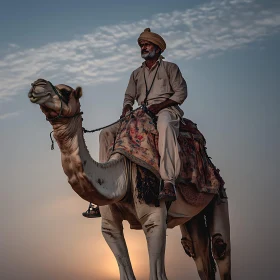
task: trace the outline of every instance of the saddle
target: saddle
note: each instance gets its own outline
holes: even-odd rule
[[[224,182],[217,169],[212,162],[206,151],[206,141],[203,135],[198,129],[195,123],[188,119],[184,118],[180,124],[180,132],[178,138],[178,142],[180,146],[181,171],[179,176],[176,181],[176,188],[179,189],[185,199],[189,199],[191,193],[197,197],[197,192],[201,193],[218,194],[220,189],[224,186]],[[141,109],[139,109],[129,116],[121,123],[114,143],[109,150],[109,154],[120,153],[135,163],[151,173],[160,180],[159,168],[160,156],[158,152],[158,133],[152,118]]]

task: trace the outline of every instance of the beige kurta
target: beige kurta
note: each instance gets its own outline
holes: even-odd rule
[[[141,67],[132,72],[125,95],[123,107],[128,104],[132,106],[136,100],[140,106],[144,102],[146,95],[146,88],[144,76],[145,75],[148,89],[150,89],[152,82],[155,76],[154,83],[148,96],[147,101],[147,105],[156,104],[160,103],[170,98],[181,105],[187,96],[187,85],[177,65],[173,63],[167,62],[159,59],[154,66],[150,69],[143,63]],[[159,153],[161,157],[160,164],[160,173],[162,180],[174,183],[179,174],[180,170],[179,146],[177,140],[179,132],[179,125],[180,119],[183,115],[183,111],[177,106],[173,106],[162,110],[158,114],[158,120],[157,127],[159,134]],[[118,124],[103,130],[100,134],[100,156],[99,160],[102,162],[107,161],[107,151],[114,138],[118,128]]]
[[[154,83],[152,88],[148,96],[147,100],[149,105],[153,104],[157,104],[169,99],[173,100],[179,104],[182,104],[187,97],[187,85],[181,73],[179,68],[176,64],[159,59],[155,65],[149,70],[146,66],[144,61],[141,67],[132,72],[125,94],[124,102],[123,104],[124,106],[128,104],[132,106],[136,100],[140,106],[145,99],[146,95],[146,89],[144,75],[145,74],[148,89],[150,89],[153,79],[157,69],[158,64],[160,63],[158,71],[156,75]],[[183,116],[183,111],[177,106],[173,106],[170,108],[181,117]]]

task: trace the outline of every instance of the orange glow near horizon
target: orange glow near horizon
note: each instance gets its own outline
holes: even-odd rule
[[[119,269],[115,258],[113,254],[107,244],[103,238],[101,231],[98,240],[94,240],[94,238],[89,238],[85,241],[81,242],[78,247],[80,252],[77,254],[83,254],[84,258],[81,262],[80,261],[78,267],[83,267],[83,270],[87,277],[93,277],[93,279],[98,276],[103,279],[118,280],[119,278]],[[144,235],[142,231],[129,230],[129,224],[124,223],[124,232],[127,244],[132,265],[135,275],[140,278],[145,276],[148,269],[148,252],[146,244],[146,240]]]
[[[115,258],[109,247],[103,237],[101,231],[101,219],[86,219],[81,216],[81,211],[86,210],[87,204],[80,200],[76,196],[72,196],[46,203],[48,204],[41,205],[40,220],[45,219],[48,224],[44,223],[44,227],[48,226],[49,233],[48,240],[48,244],[41,244],[42,248],[48,246],[50,253],[42,259],[46,258],[45,262],[54,263],[52,269],[70,272],[84,279],[119,280],[119,269]],[[146,279],[149,274],[149,262],[147,245],[145,235],[142,230],[131,230],[128,222],[124,221],[124,233],[134,273],[138,279]],[[177,268],[178,264],[174,255],[178,256],[186,261],[186,274],[190,267],[187,258],[181,247],[180,242],[180,230],[176,229],[168,230],[167,235],[166,263],[171,264],[173,268]],[[63,227],[63,232],[59,228],[49,226],[58,219],[61,227]],[[69,218],[65,219],[66,215]]]
[[[33,228],[33,234],[29,244],[24,244],[25,248],[30,248],[30,255],[24,259],[24,253],[20,252],[19,257],[23,263],[29,264],[31,262],[40,272],[45,271],[52,277],[52,275],[59,275],[60,279],[70,276],[75,278],[89,280],[93,279],[102,280],[119,280],[119,269],[115,258],[109,247],[103,237],[101,231],[101,219],[84,219],[81,214],[89,205],[74,194],[62,198],[60,197],[40,204],[35,217],[33,206],[25,213],[25,217],[21,222],[27,228]],[[138,280],[146,280],[149,276],[149,263],[148,252],[145,234],[142,230],[131,230],[128,222],[124,221],[124,233],[134,273]],[[180,243],[181,235],[179,228],[167,231],[166,265],[167,274],[173,277],[179,272],[187,275],[194,268],[190,266],[191,261],[184,253]],[[23,231],[22,238],[26,240],[25,234]],[[182,272],[182,262],[184,267]]]

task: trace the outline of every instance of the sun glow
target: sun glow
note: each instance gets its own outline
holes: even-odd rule
[[[45,204],[41,205],[39,218],[35,221],[37,225],[37,230],[42,236],[48,227],[48,244],[39,243],[42,247],[39,251],[49,252],[41,257],[43,263],[51,263],[52,267],[49,269],[54,269],[57,271],[65,272],[79,279],[90,280],[94,279],[101,280],[119,280],[119,269],[115,258],[109,247],[103,237],[101,231],[101,219],[86,219],[82,217],[81,212],[86,210],[88,204],[74,196],[56,199]],[[149,262],[147,244],[144,232],[141,230],[131,230],[128,223],[124,220],[124,233],[134,273],[137,279],[144,280],[149,277]],[[190,262],[181,248],[180,240],[181,236],[179,230],[174,229],[167,232],[166,264],[171,265],[172,269],[170,272],[167,265],[167,273],[173,273],[175,267],[179,269],[178,257],[184,261],[184,268],[187,272],[191,267]]]
[[[114,256],[110,249],[107,245],[100,231],[99,235],[94,237],[90,237],[76,245],[79,249],[74,253],[84,257],[77,263],[76,267],[83,268],[78,272],[82,272],[86,279],[119,280],[119,269]],[[148,271],[149,271],[148,264],[148,252],[144,233],[141,231],[130,230],[129,226],[125,221],[124,226],[124,232],[134,272],[138,279],[145,279]]]

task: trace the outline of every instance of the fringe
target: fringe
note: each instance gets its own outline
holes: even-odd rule
[[[156,206],[157,207],[159,207],[159,198],[158,200],[160,183],[159,179],[152,173],[152,172],[145,168],[138,165],[137,166],[137,171],[136,186],[138,194],[137,197],[141,203],[142,202],[143,202],[147,204],[152,204]]]

